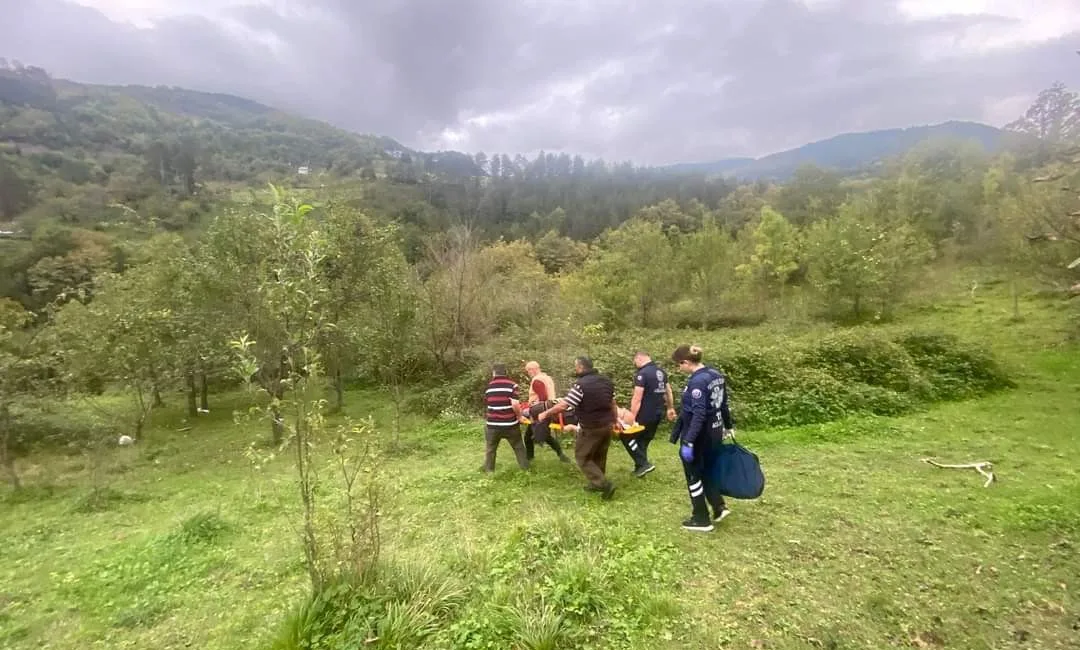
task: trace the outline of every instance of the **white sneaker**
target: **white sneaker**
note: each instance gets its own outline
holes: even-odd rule
[[[721,522],[726,517],[731,514],[731,510],[726,507],[724,507],[721,512],[714,517],[713,521],[717,523]]]

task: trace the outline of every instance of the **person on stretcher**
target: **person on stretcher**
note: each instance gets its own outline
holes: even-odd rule
[[[551,424],[552,428],[557,428],[568,433],[576,433],[579,429],[578,423],[572,409],[561,414],[563,422],[561,423],[557,421]],[[632,415],[628,409],[620,407],[618,410],[618,425],[624,431],[633,431],[641,428],[641,425],[633,421]],[[535,405],[529,409],[528,421],[523,420],[523,423],[534,422],[537,415],[545,409],[541,408],[534,408],[539,405]]]
[[[632,414],[629,409],[618,407],[618,421],[623,430],[628,430],[637,428],[641,426],[634,421]]]

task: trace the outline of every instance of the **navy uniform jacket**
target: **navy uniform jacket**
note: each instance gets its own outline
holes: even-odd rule
[[[634,386],[643,388],[642,399],[636,419],[638,423],[645,424],[657,423],[663,420],[665,411],[667,380],[667,373],[651,361],[639,368],[635,376]]]
[[[671,442],[693,443],[704,433],[718,441],[721,437],[724,429],[733,429],[734,422],[729,409],[724,375],[715,369],[707,366],[692,373],[682,395],[682,411],[672,430]]]

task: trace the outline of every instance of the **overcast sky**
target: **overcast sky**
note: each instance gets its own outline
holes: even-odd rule
[[[766,154],[839,133],[965,119],[1000,125],[1021,114],[1039,90],[1058,80],[1080,89],[1080,0],[0,0],[0,55],[47,68],[53,75],[85,82],[163,84],[242,95],[357,131],[388,135],[411,147],[528,154],[543,149],[652,164]]]

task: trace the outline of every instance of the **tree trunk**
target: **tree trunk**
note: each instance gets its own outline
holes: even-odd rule
[[[197,392],[195,380],[195,376],[193,372],[188,372],[186,375],[188,415],[193,418],[198,416],[197,396]]]
[[[271,408],[272,421],[271,422],[271,443],[275,446],[279,446],[284,438],[284,424],[282,419],[282,415],[279,409],[276,406]]]
[[[0,461],[9,475],[10,479],[15,490],[21,489],[21,481],[15,465],[14,453],[10,448],[12,430],[10,412],[7,403],[0,406]]]
[[[141,441],[143,431],[146,418],[149,412],[153,407],[147,405],[142,385],[140,384],[136,389],[136,403],[138,408],[135,423],[135,428],[133,436],[136,441]]]
[[[279,446],[284,439],[285,428],[284,417],[279,406],[280,402],[283,398],[283,391],[280,382],[277,382],[272,393],[275,400],[271,407],[271,413],[272,419],[271,423],[272,443],[275,446]]]
[[[208,398],[208,381],[206,373],[202,372],[200,375],[200,406],[205,411],[209,411]]]
[[[706,304],[702,305],[701,320],[701,328],[704,332],[708,330],[709,320],[710,314],[714,305],[714,301],[710,291],[706,288],[706,294],[708,297]]]
[[[335,403],[334,412],[341,412],[344,407],[343,379],[341,369],[339,368],[335,368],[333,381],[335,394]]]
[[[304,519],[304,549],[313,590],[317,591],[321,585],[322,579],[319,563],[319,550],[315,533],[314,520],[315,511],[313,470],[308,447],[308,436],[307,425],[303,405],[297,409],[295,446],[297,467]]]
[[[136,417],[134,433],[133,437],[137,440],[141,440],[143,431],[145,426],[146,416],[149,410],[145,407],[141,407]]]
[[[400,444],[400,438],[401,404],[402,400],[401,391],[401,383],[395,372],[394,380],[392,381],[394,410],[394,447],[398,448]]]
[[[152,400],[153,400],[152,404],[154,408],[163,407],[164,403],[161,396],[159,385],[158,377],[156,369],[151,368],[150,374],[151,382]]]

